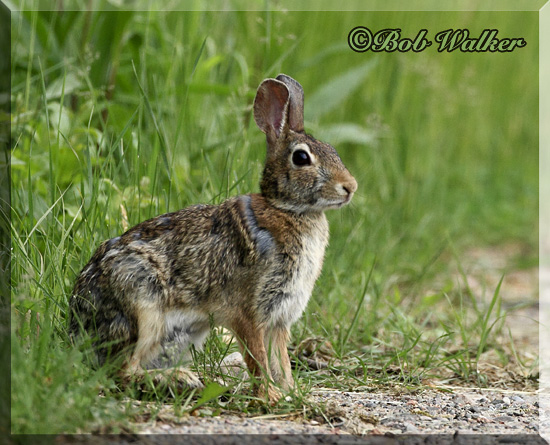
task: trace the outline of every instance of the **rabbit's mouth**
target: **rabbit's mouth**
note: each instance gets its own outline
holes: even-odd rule
[[[346,205],[351,201],[352,195],[349,195],[344,198],[336,199],[323,199],[319,202],[316,204],[324,209],[337,209],[342,207]]]
[[[335,205],[335,208],[340,208],[346,205],[351,201],[351,197],[348,197],[341,201]]]

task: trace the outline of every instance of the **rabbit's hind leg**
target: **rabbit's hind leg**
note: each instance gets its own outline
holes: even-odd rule
[[[142,365],[152,359],[158,354],[164,330],[164,320],[161,311],[153,305],[144,305],[137,308],[137,325],[138,337],[131,355],[125,362],[122,368],[121,373],[125,379],[140,380],[143,376],[145,372]]]
[[[148,372],[156,383],[174,386],[179,389],[201,389],[203,385],[196,374],[183,365],[192,360],[189,351],[190,344],[200,350],[210,330],[208,316],[192,310],[186,310],[172,310],[164,313],[164,330],[161,342],[161,352],[153,359],[148,362],[146,366]]]

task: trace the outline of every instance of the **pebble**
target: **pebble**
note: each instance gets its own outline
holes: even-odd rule
[[[514,417],[513,417],[506,415],[502,415],[504,416],[499,416],[494,418],[495,421],[504,422],[509,422],[514,420]]]
[[[420,432],[420,431],[417,427],[410,423],[405,422],[403,425],[405,428],[404,432],[412,434],[419,434]]]

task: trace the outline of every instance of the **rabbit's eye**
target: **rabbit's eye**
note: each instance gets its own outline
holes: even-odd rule
[[[298,166],[302,166],[311,165],[311,160],[309,155],[306,151],[302,150],[297,150],[293,153],[292,157],[292,161],[294,165]]]

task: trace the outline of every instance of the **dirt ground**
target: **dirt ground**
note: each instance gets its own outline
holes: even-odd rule
[[[392,388],[370,392],[341,392],[328,388],[316,388],[310,395],[313,401],[325,403],[326,416],[307,420],[298,413],[281,416],[266,416],[249,417],[236,413],[226,413],[215,417],[199,412],[182,417],[173,417],[170,405],[160,412],[155,420],[134,426],[139,433],[160,434],[263,434],[271,435],[310,434],[353,437],[366,436],[398,437],[413,434],[449,434],[453,435],[508,434],[529,434],[532,439],[539,431],[539,409],[536,376],[526,380],[526,374],[535,372],[538,353],[538,324],[539,316],[538,293],[538,268],[518,269],[509,266],[522,256],[522,246],[511,245],[497,249],[472,249],[467,256],[467,264],[463,265],[469,286],[476,298],[490,298],[504,272],[505,277],[501,287],[502,309],[510,312],[506,319],[517,352],[526,366],[520,366],[516,363],[504,368],[492,365],[490,360],[481,362],[482,372],[491,372],[500,377],[492,387],[483,389],[461,386],[453,387],[435,383],[434,388],[407,394]]]

